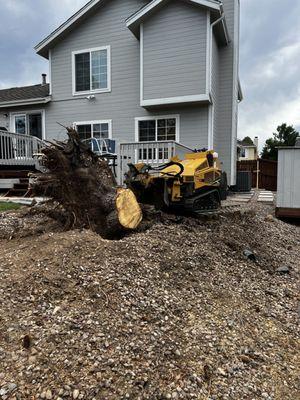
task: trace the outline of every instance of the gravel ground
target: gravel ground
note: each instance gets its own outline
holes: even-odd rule
[[[204,399],[220,399],[240,400],[244,399],[295,400],[300,399],[299,280],[300,228],[277,220],[271,214],[271,207],[254,205],[242,206],[240,211],[229,211],[211,219],[159,218],[146,229],[117,241],[106,241],[90,231],[64,231],[55,221],[40,215],[30,215],[23,211],[0,214],[0,399],[7,399]]]

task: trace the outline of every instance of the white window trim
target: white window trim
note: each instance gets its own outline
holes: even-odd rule
[[[85,125],[105,124],[108,124],[109,132],[108,131],[109,136],[108,139],[112,139],[112,121],[111,119],[109,120],[103,120],[87,121],[83,121],[75,122],[73,123],[73,127],[76,128],[76,126]],[[93,138],[93,128],[91,131],[91,138]]]
[[[157,106],[164,105],[170,105],[187,103],[211,103],[211,99],[210,95],[206,94],[202,94],[200,95],[191,95],[183,96],[168,98],[162,98],[146,100],[143,100],[140,105],[143,107]]]
[[[111,92],[111,46],[109,45],[100,47],[86,49],[75,51],[72,52],[72,92],[73,96],[77,96],[84,95],[99,93],[106,93]],[[90,53],[96,51],[100,51],[103,50],[107,50],[107,88],[102,89],[98,89],[86,91],[79,91],[81,92],[76,91],[76,84],[75,61],[75,56],[78,54],[86,53]],[[91,70],[92,66],[90,62],[90,77],[91,75]]]
[[[180,116],[181,115],[178,114],[174,115],[162,115],[154,116],[136,117],[135,120],[135,142],[140,142],[139,139],[139,121],[155,120],[162,119],[176,119],[176,136],[175,141],[179,143],[180,141]],[[157,121],[156,124],[156,130],[155,134],[157,139]],[[160,142],[156,140],[155,140],[158,144]]]
[[[10,113],[10,131],[14,133],[15,133],[15,125],[14,120],[15,116],[26,116],[29,114],[34,114],[41,113],[42,115],[42,140],[46,140],[46,128],[45,113],[45,109],[38,109],[36,110],[29,110],[17,112],[14,112]]]

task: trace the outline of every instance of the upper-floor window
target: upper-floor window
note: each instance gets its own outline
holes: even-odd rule
[[[78,51],[72,53],[73,73],[73,94],[76,95],[94,93],[109,92],[111,89],[111,77],[110,46],[102,47]]]

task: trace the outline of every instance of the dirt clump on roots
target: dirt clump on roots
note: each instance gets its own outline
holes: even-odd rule
[[[255,205],[255,210],[246,205],[239,211],[225,213],[214,219],[203,219],[159,217],[148,228],[117,241],[106,240],[90,230],[72,230],[65,232],[62,225],[50,217],[45,221],[41,214],[32,214],[21,211],[0,215],[0,297],[0,399],[225,399],[236,400],[247,399],[292,400],[299,398],[300,389],[299,294],[299,276],[300,232],[299,227],[286,224],[270,216],[271,207]],[[249,251],[256,257],[248,258]]]

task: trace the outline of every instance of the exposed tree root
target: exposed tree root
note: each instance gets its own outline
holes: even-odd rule
[[[128,190],[118,188],[112,172],[107,162],[92,152],[88,146],[81,142],[79,135],[73,128],[66,128],[69,138],[67,142],[54,142],[42,150],[43,156],[42,163],[48,172],[34,175],[32,179],[32,188],[35,195],[46,195],[51,197],[61,205],[66,213],[66,223],[69,228],[89,228],[106,238],[113,238],[123,234],[126,229],[135,229],[141,221],[142,213],[134,195],[128,196]],[[130,202],[126,201],[119,201],[123,197],[130,198]],[[126,212],[123,211],[126,204]]]

